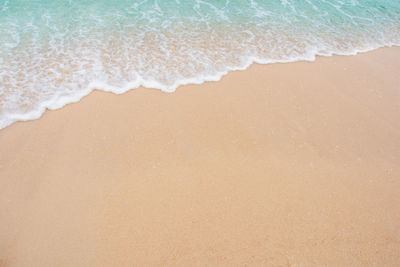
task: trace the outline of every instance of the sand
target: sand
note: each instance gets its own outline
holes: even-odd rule
[[[120,95],[102,92],[94,92],[79,102],[55,111],[48,111],[39,120],[16,123],[0,131],[0,266],[363,266],[400,266],[400,48],[386,48],[354,56],[323,57],[311,62],[251,66],[248,70],[230,73],[220,81],[182,87],[172,94],[142,88]]]

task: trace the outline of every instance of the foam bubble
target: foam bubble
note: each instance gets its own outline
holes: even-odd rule
[[[119,94],[138,87],[156,88],[166,92],[172,92],[179,86],[186,84],[198,84],[208,81],[216,81],[230,71],[244,69],[254,62],[264,64],[305,60],[314,61],[315,56],[350,55],[384,46],[400,45],[400,2],[387,0],[377,1],[334,0],[302,1],[287,0],[283,1],[209,1],[203,0],[189,1],[119,0],[109,4],[93,0],[81,1],[38,1],[16,0],[11,2],[5,1],[0,6],[0,129],[16,121],[36,119],[47,109],[56,109],[80,99],[95,89],[113,92]]]

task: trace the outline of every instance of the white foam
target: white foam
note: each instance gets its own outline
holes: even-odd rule
[[[351,55],[385,46],[400,45],[400,5],[384,0],[378,5],[365,6],[363,2],[354,0],[332,1],[304,1],[284,0],[276,2],[260,1],[231,1],[219,2],[204,0],[171,2],[142,0],[138,2],[121,1],[109,6],[99,5],[93,0],[91,9],[85,7],[85,3],[79,1],[55,2],[50,6],[36,6],[30,11],[16,2],[5,2],[0,12],[13,12],[0,17],[0,53],[0,130],[14,122],[37,119],[48,109],[53,110],[78,101],[96,89],[120,94],[139,87],[152,88],[167,92],[174,92],[179,86],[219,80],[230,71],[244,70],[254,63],[264,64],[293,62],[302,60],[313,61],[316,56]],[[71,12],[71,16],[65,16],[65,12]],[[58,5],[64,5],[62,10]]]
[[[170,93],[175,91],[178,87],[190,84],[202,84],[205,82],[215,82],[220,81],[222,77],[233,71],[245,70],[254,63],[261,64],[284,63],[289,63],[299,61],[315,61],[316,56],[353,55],[370,51],[378,48],[385,47],[400,46],[400,42],[395,44],[378,45],[367,48],[344,52],[340,51],[321,52],[317,51],[310,51],[302,57],[290,59],[278,60],[273,60],[251,57],[248,58],[246,63],[241,66],[231,67],[227,67],[225,71],[217,72],[213,75],[199,76],[188,79],[177,80],[174,84],[168,86],[159,82],[150,80],[146,80],[140,77],[134,81],[128,82],[123,87],[116,87],[101,81],[93,81],[83,90],[78,90],[72,95],[54,97],[50,100],[41,102],[36,108],[22,114],[16,113],[5,113],[0,120],[0,130],[18,121],[28,121],[40,118],[47,109],[52,110],[60,109],[61,108],[68,104],[79,102],[84,97],[88,95],[95,90],[100,90],[117,94],[122,94],[128,91],[141,87],[153,89],[158,89],[164,92]]]

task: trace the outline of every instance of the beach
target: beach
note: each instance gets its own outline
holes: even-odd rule
[[[317,57],[316,61],[281,64],[253,65],[246,70],[231,72],[217,82],[182,86],[172,93],[165,93],[158,90],[139,88],[121,95],[100,91],[93,92],[80,101],[57,110],[48,111],[38,120],[14,123],[0,131],[0,266],[307,266],[399,266],[400,259],[400,47],[391,47],[351,56]]]

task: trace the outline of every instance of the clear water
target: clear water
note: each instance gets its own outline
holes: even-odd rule
[[[173,92],[179,85],[216,80],[231,70],[244,69],[254,62],[262,63],[287,62],[301,60],[314,60],[316,55],[351,54],[384,46],[400,45],[400,0],[0,0],[0,129],[18,120],[28,120],[38,118],[47,108],[55,109],[69,103],[77,101],[95,89],[105,90],[120,93],[142,86]]]

